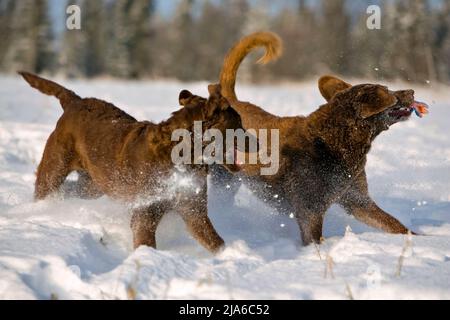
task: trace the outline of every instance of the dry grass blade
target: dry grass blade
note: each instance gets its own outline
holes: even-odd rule
[[[403,267],[404,262],[407,251],[411,248],[412,248],[412,234],[410,230],[406,236],[405,241],[402,251],[402,252],[399,258],[397,267],[396,276],[400,278],[401,274]]]

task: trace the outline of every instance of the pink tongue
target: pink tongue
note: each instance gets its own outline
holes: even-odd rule
[[[234,149],[234,165],[238,166],[242,165],[242,162],[241,164],[239,160],[238,162],[238,151],[236,146]]]

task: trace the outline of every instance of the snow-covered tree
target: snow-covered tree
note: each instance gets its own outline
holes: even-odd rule
[[[59,56],[59,64],[62,69],[67,76],[72,77],[78,77],[85,76],[85,51],[86,41],[85,30],[83,30],[84,23],[84,19],[82,19],[82,29],[80,30],[75,29],[71,30],[65,29],[63,36],[61,48]],[[81,9],[83,6],[83,0],[68,0],[66,7],[70,5],[78,5]]]
[[[210,1],[205,1],[202,7],[200,15],[196,24],[196,30],[195,34],[200,35],[197,39],[196,54],[198,57],[194,77],[200,79],[206,79],[212,81],[217,81],[221,66],[222,66],[224,55],[230,48],[240,37],[241,29],[245,22],[245,13],[247,5],[245,0],[236,0],[229,3],[216,4]]]
[[[450,2],[445,0],[442,4],[442,8],[434,12],[435,19],[433,19],[434,23],[434,28],[433,49],[435,54],[436,68],[438,79],[443,82],[447,82],[450,81]]]
[[[24,69],[39,73],[43,71],[51,70],[53,63],[53,44],[51,24],[48,15],[48,5],[46,0],[22,0],[20,1],[14,1],[13,5],[10,9],[10,30],[14,33],[10,36],[10,40],[2,61],[3,69],[10,72],[13,72],[19,69]]]
[[[133,77],[141,77],[149,74],[153,63],[151,55],[151,49],[153,37],[154,34],[152,29],[151,22],[154,11],[154,2],[151,0],[133,0],[130,5],[128,15],[128,25],[130,29],[131,36],[130,43],[131,75]]]
[[[115,0],[112,5],[112,26],[108,58],[108,67],[112,75],[120,77],[139,77],[149,73],[151,62],[150,54],[151,40],[151,18],[154,8],[154,4],[152,0]]]
[[[0,68],[4,69],[3,61],[12,40],[11,18],[14,11],[14,0],[0,0],[0,30],[3,30],[0,33],[0,44],[1,42],[0,51]]]
[[[321,59],[331,71],[336,72],[340,74],[344,74],[348,72],[350,62],[348,58],[350,45],[350,20],[348,12],[346,10],[346,0],[335,0],[331,1],[327,0],[322,0],[321,3],[322,17],[320,29],[320,35]]]
[[[194,0],[182,0],[179,4],[176,9],[172,22],[167,31],[168,47],[164,49],[171,52],[161,53],[170,56],[170,61],[167,67],[171,76],[174,76],[182,80],[190,80],[195,73],[195,66],[198,61],[195,55],[197,45],[196,40],[202,35],[196,35],[195,24],[193,13]]]
[[[353,76],[372,78],[382,80],[386,77],[389,78],[393,76],[394,72],[389,66],[391,58],[397,53],[396,46],[389,38],[393,36],[396,27],[395,22],[397,13],[393,2],[386,2],[382,8],[381,17],[381,29],[368,29],[367,24],[368,16],[365,11],[361,13],[350,35],[352,42],[351,52],[348,58],[352,62],[349,66],[349,71]]]
[[[315,74],[318,63],[317,55],[318,49],[318,34],[316,16],[314,10],[303,1],[299,1],[298,10],[293,10],[287,9],[282,11],[276,18],[274,22],[274,30],[281,36],[285,43],[284,54],[278,63],[269,67],[280,76],[292,79],[302,79]]]
[[[399,4],[405,12],[401,20],[403,29],[406,33],[406,47],[409,53],[404,55],[408,62],[408,78],[417,81],[435,80],[436,76],[436,71],[434,65],[431,48],[432,37],[431,39],[429,32],[431,30],[430,11],[428,0],[401,0]]]
[[[111,39],[108,52],[108,68],[111,75],[118,77],[129,77],[131,74],[131,69],[130,44],[132,36],[129,29],[128,20],[128,12],[130,0],[115,0],[112,6],[111,16],[110,18],[112,22]]]
[[[250,34],[254,32],[270,30],[270,16],[269,11],[271,0],[262,0],[256,5],[252,5],[247,12],[245,19],[245,22],[242,28],[242,35],[246,35]],[[267,74],[267,68],[263,68],[255,64],[255,58],[245,59],[240,69],[239,76],[245,81],[255,81],[263,78],[263,74]]]
[[[106,72],[106,61],[105,57],[108,50],[107,42],[108,38],[107,8],[103,0],[90,1],[88,0],[69,0],[67,5],[75,4],[81,8],[81,30],[76,29],[72,30],[66,29],[63,38],[63,44],[60,57],[60,64],[68,77],[76,77],[83,76],[92,77],[97,76]]]
[[[85,37],[84,46],[84,73],[89,77],[100,75],[105,72],[105,54],[108,50],[107,43],[107,26],[108,24],[106,8],[103,0],[84,0],[83,4],[82,15],[83,27],[82,31]]]

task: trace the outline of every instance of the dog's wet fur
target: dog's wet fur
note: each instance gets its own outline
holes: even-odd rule
[[[270,176],[260,176],[260,165],[243,165],[239,173],[255,192],[260,197],[282,211],[294,214],[300,228],[303,244],[317,243],[321,241],[324,216],[328,208],[335,203],[340,205],[351,215],[370,226],[392,233],[404,234],[409,232],[403,224],[376,205],[369,195],[365,167],[372,142],[381,133],[397,122],[407,120],[412,112],[402,112],[403,108],[409,108],[414,100],[414,91],[410,90],[392,92],[384,86],[375,84],[364,84],[353,86],[333,76],[322,77],[319,82],[319,89],[327,103],[308,116],[278,117],[248,102],[238,101],[234,90],[237,71],[240,64],[248,53],[259,47],[266,47],[264,62],[281,56],[282,42],[274,33],[262,32],[243,38],[230,52],[225,60],[221,76],[222,94],[239,114],[245,129],[280,129],[280,168],[277,174]],[[237,176],[231,184],[232,177],[219,168],[217,177],[224,179],[237,190]]]
[[[74,93],[53,82],[25,72],[20,73],[29,84],[43,93],[57,97],[60,101],[64,111],[55,129],[48,139],[43,156],[38,168],[35,189],[35,198],[40,201],[59,191],[67,176],[74,171],[79,173],[77,190],[85,197],[97,197],[104,194],[134,204],[131,223],[134,239],[134,248],[143,245],[156,247],[155,232],[165,212],[174,211],[180,214],[192,235],[206,248],[212,252],[217,252],[224,244],[222,238],[217,234],[208,217],[207,200],[207,181],[208,167],[203,165],[186,165],[181,168],[175,168],[171,158],[172,149],[178,142],[171,141],[172,132],[177,129],[187,129],[191,132],[195,121],[203,121],[204,129],[215,128],[225,134],[225,130],[242,128],[240,117],[220,94],[220,86],[209,86],[210,97],[206,100],[185,90],[180,93],[179,100],[183,107],[163,123],[140,122],[113,105],[104,101],[92,98],[83,99]],[[189,187],[176,188],[177,176],[189,178]],[[236,170],[231,164],[228,169]]]
[[[179,99],[184,108],[178,111],[168,120],[159,124],[140,122],[111,104],[97,99],[82,99],[72,92],[52,82],[28,73],[21,73],[29,84],[46,94],[55,96],[60,100],[64,113],[48,140],[37,174],[35,199],[43,199],[58,191],[68,175],[73,171],[80,172],[79,185],[76,189],[85,196],[96,197],[104,194],[131,202],[141,197],[146,203],[134,209],[131,224],[134,236],[134,246],[146,245],[156,247],[155,235],[158,224],[165,213],[172,209],[181,215],[193,236],[210,251],[216,252],[225,244],[208,219],[207,204],[207,165],[189,165],[184,168],[191,178],[193,186],[176,192],[174,196],[163,197],[170,194],[167,183],[176,171],[170,157],[171,151],[176,143],[170,140],[174,129],[191,129],[194,121],[205,121],[204,129],[217,128],[224,133],[226,129],[278,129],[280,133],[280,169],[274,176],[260,176],[261,165],[230,166],[225,170],[219,166],[214,166],[213,182],[220,185],[225,181],[237,191],[243,179],[257,195],[281,211],[294,214],[299,226],[304,245],[321,241],[324,216],[328,208],[335,203],[340,205],[351,215],[370,226],[392,233],[404,234],[410,232],[403,224],[376,205],[369,195],[365,167],[372,142],[379,134],[398,122],[407,120],[411,114],[408,110],[414,100],[414,92],[410,90],[392,92],[384,86],[375,84],[351,85],[333,76],[322,77],[319,81],[319,90],[327,102],[309,116],[278,117],[251,103],[239,101],[234,91],[237,72],[240,64],[249,53],[260,47],[265,47],[267,53],[260,61],[264,63],[279,57],[282,51],[282,41],[273,33],[259,32],[244,38],[232,49],[225,60],[219,85],[209,86],[210,98],[205,100],[186,91],[181,92]],[[240,173],[233,175],[229,172],[240,169]]]

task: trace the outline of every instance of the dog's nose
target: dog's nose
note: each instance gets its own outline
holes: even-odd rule
[[[397,91],[395,95],[397,95],[395,96],[401,100],[409,100],[414,99],[415,90],[403,90],[401,91]]]

